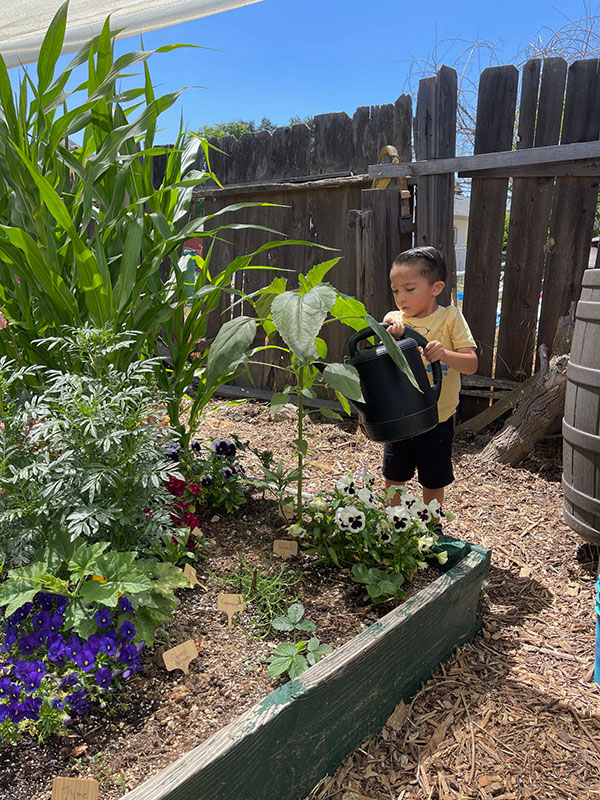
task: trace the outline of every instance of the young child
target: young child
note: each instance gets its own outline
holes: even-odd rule
[[[394,259],[390,272],[391,289],[398,310],[387,314],[383,321],[390,323],[389,332],[396,338],[402,337],[406,325],[421,333],[429,342],[423,353],[428,362],[442,361],[442,388],[438,403],[439,424],[433,430],[406,440],[385,443],[383,469],[386,486],[402,485],[412,477],[416,467],[423,490],[423,499],[426,504],[436,498],[443,505],[444,488],[454,480],[451,457],[453,433],[453,416],[458,405],[460,388],[460,374],[474,374],[477,369],[476,343],[460,310],[456,306],[438,307],[437,298],[444,288],[448,270],[442,255],[435,247],[425,246],[404,251]],[[431,374],[431,365],[426,366]]]

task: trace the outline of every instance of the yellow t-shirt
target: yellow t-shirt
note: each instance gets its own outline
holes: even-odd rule
[[[439,341],[445,349],[456,351],[460,348],[476,347],[475,341],[461,311],[455,306],[439,307],[428,317],[416,318],[404,317],[402,311],[396,310],[387,315],[391,317],[396,321],[400,321],[423,335],[429,341]],[[440,422],[444,422],[454,414],[458,405],[461,382],[460,373],[456,370],[441,362],[442,374],[442,386],[438,404],[438,414]],[[431,365],[424,357],[423,359],[429,378],[432,383],[432,370]]]

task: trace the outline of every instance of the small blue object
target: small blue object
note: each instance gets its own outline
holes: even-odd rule
[[[594,682],[600,686],[600,575],[595,586],[596,592],[596,601],[595,605],[596,619],[596,634],[595,659]]]

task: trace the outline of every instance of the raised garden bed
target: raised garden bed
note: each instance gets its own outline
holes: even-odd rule
[[[447,571],[410,599],[380,619],[300,677],[278,688],[233,722],[161,772],[124,796],[123,800],[205,800],[303,798],[319,779],[335,768],[354,747],[377,731],[398,703],[409,698],[458,645],[470,640],[481,624],[478,609],[481,588],[488,575],[491,550],[455,540],[450,544],[451,554]]]

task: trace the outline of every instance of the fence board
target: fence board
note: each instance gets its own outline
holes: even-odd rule
[[[598,190],[598,178],[557,178],[553,206],[544,276],[543,296],[538,341],[548,346],[552,343],[558,320],[568,312],[571,303],[578,298],[583,274],[588,262]],[[585,142],[597,140],[600,132],[600,82],[598,78],[598,59],[590,59],[575,62],[569,67],[561,143]]]
[[[485,375],[492,375],[498,296],[507,193],[507,178],[477,178],[472,180],[465,276],[463,310],[478,346],[479,364],[478,373]],[[487,68],[482,74],[479,87],[475,140],[475,154],[511,150],[518,81],[518,70],[513,66]],[[474,400],[468,404],[477,404],[482,402]]]
[[[504,273],[502,302],[495,375],[521,379],[529,377],[533,371],[540,297],[554,181],[552,177],[539,178],[515,178],[513,184],[507,249]],[[562,116],[566,63],[562,58],[544,60],[540,87],[540,59],[533,59],[524,66],[519,119],[519,141],[516,148],[548,146],[557,144]]]
[[[416,156],[419,160],[451,157],[455,155],[456,131],[457,78],[455,70],[442,66],[435,77],[420,81],[415,126],[415,136]],[[417,186],[417,227],[415,241],[418,246],[430,244],[436,247],[444,254],[448,267],[448,278],[445,289],[439,297],[440,305],[449,305],[452,291],[455,287],[455,258],[453,228],[454,174],[449,173],[419,178]]]

